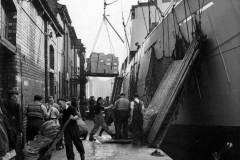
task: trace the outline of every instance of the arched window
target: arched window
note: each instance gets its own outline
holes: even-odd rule
[[[0,13],[0,24],[1,22],[0,28],[1,36],[8,40],[9,41],[13,44],[15,45],[16,43],[16,33],[17,17],[17,13],[15,5],[12,0],[1,0]]]

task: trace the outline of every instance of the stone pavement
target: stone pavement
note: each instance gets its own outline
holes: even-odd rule
[[[85,153],[86,159],[87,160],[172,160],[172,159],[162,152],[165,156],[161,157],[156,157],[149,155],[156,149],[145,147],[147,146],[141,146],[137,147],[130,144],[125,144],[101,143],[100,141],[92,142],[85,140],[83,142],[85,149],[86,155]],[[54,152],[51,160],[67,160],[66,156],[65,149],[63,150]],[[76,160],[80,160],[80,157],[75,148],[75,158]],[[109,135],[104,135],[102,136],[103,138],[101,139],[109,139]],[[90,122],[89,126],[92,126]],[[99,137],[96,139],[100,139]]]

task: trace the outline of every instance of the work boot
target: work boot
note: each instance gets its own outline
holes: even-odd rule
[[[89,141],[96,141],[96,140],[93,136],[93,134],[90,134],[89,139]]]

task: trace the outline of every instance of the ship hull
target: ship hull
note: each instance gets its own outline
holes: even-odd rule
[[[240,1],[236,0],[214,0],[216,1],[205,0],[203,4],[199,5],[198,0],[190,0],[187,8],[182,1],[175,9],[177,23],[180,24],[180,29],[176,31],[176,27],[174,27],[174,16],[172,12],[168,14],[165,18],[147,38],[145,42],[133,59],[125,69],[124,72],[123,92],[131,94],[131,81],[135,79],[136,85],[136,91],[147,105],[148,105],[155,90],[168,67],[173,60],[173,54],[176,47],[176,42],[175,33],[180,30],[185,38],[190,42],[193,38],[191,33],[195,32],[194,27],[194,22],[189,18],[192,12],[202,10],[201,19],[201,28],[203,33],[208,37],[201,51],[199,59],[192,69],[184,85],[184,91],[181,100],[181,105],[175,117],[164,141],[162,147],[169,155],[176,159],[206,159],[211,157],[212,153],[219,151],[223,147],[225,142],[232,142],[234,146],[229,152],[228,159],[240,158],[238,151],[240,151],[239,143],[240,127],[240,30]]]

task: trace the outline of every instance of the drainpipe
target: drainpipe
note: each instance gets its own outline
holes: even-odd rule
[[[44,51],[45,67],[45,101],[47,101],[48,95],[48,87],[49,89],[48,81],[49,77],[48,68],[48,36],[47,31],[48,33],[48,27],[47,29],[48,25],[48,22],[46,21],[44,21]]]
[[[66,35],[65,31],[66,27],[65,29],[65,23],[64,25],[64,29],[63,44],[63,70],[62,85],[62,96],[66,97],[66,63],[65,59],[66,61],[65,57],[66,58],[65,54],[66,50],[66,45],[65,47],[66,43]]]

